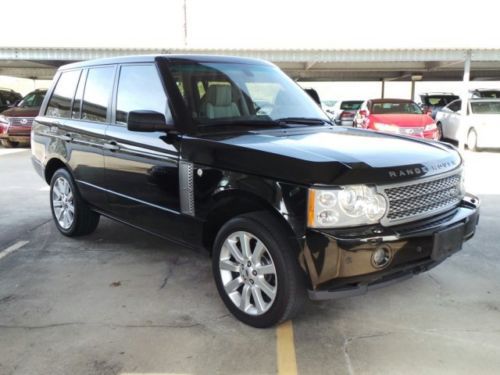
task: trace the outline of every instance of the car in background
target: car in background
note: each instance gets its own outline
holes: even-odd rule
[[[417,104],[419,104],[422,109],[424,113],[428,113],[435,120],[436,113],[442,108],[453,101],[459,99],[459,96],[452,93],[438,92],[434,92],[432,93],[422,93],[418,96],[417,100]]]
[[[15,105],[22,99],[22,95],[10,89],[8,89],[0,88],[0,112],[1,112]]]
[[[321,100],[321,106],[323,110],[324,111],[330,116],[333,112],[334,107],[337,102],[337,100],[327,99],[323,99],[325,100]]]
[[[1,144],[5,147],[14,147],[21,143],[29,144],[31,128],[33,120],[38,114],[40,108],[46,93],[46,90],[35,90],[26,95],[17,105],[6,110],[0,114],[0,138]]]
[[[408,136],[417,137],[435,140],[439,140],[439,133],[435,122],[428,114],[424,113],[420,107],[414,101],[403,99],[372,99],[364,102],[357,113],[354,120],[354,126],[358,127],[382,132],[399,134]]]
[[[475,90],[470,90],[470,97],[473,98],[500,98],[500,90],[496,89],[473,89]]]
[[[478,151],[482,148],[500,148],[500,99],[482,99],[470,99],[467,104],[467,110],[465,114],[462,113],[462,100],[457,100],[451,103],[440,111],[436,116],[437,126],[442,130],[443,138],[459,141],[462,136],[470,151]]]
[[[354,116],[355,118],[356,113],[360,108],[363,102],[362,100],[346,100],[342,101],[337,101],[334,107],[330,117],[334,120],[335,124],[345,126],[353,126]]]

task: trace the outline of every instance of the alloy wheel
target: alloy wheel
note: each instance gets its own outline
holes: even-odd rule
[[[60,227],[66,230],[71,227],[75,219],[75,213],[74,198],[72,190],[70,185],[68,181],[62,177],[58,177],[53,186],[52,193],[52,205],[55,217]]]
[[[262,241],[258,239],[255,235],[245,231],[239,231],[231,234],[226,238],[222,246],[219,258],[219,270],[224,290],[233,303],[237,307],[242,311],[250,315],[261,315],[267,312],[272,306],[277,294],[278,283],[275,265],[273,260],[267,248]]]

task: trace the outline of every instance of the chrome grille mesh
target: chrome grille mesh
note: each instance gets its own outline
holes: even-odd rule
[[[31,126],[33,122],[33,118],[17,117],[12,117],[11,116],[10,121],[11,126]]]
[[[459,173],[454,175],[431,181],[394,187],[385,188],[384,190],[389,202],[389,208],[386,218],[389,222],[400,221],[429,213],[440,211],[450,208],[458,204],[461,199],[461,194],[460,183],[461,177]]]

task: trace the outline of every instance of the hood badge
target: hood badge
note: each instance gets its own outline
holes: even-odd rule
[[[447,161],[428,166],[424,166],[404,168],[400,169],[389,170],[388,173],[389,177],[392,178],[404,177],[425,175],[430,172],[437,172],[441,171],[445,169],[449,169],[455,166],[455,163],[451,161]]]

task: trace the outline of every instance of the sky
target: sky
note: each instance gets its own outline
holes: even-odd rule
[[[317,49],[430,48],[500,48],[500,28],[498,24],[500,2],[480,0],[469,2],[429,0],[407,1],[379,0],[375,1],[271,0],[133,0],[88,0],[84,2],[71,0],[25,0],[21,2],[9,1],[2,5],[2,29],[16,31],[1,34],[0,47],[146,48],[163,49],[187,47],[205,49]],[[333,83],[302,83],[303,86],[316,88],[323,97],[338,98],[372,97],[380,94],[380,84],[372,82],[362,83],[337,82]],[[49,82],[38,82],[0,77],[0,86],[13,87],[24,94],[36,87],[48,86]],[[393,82],[386,85],[387,96],[409,97],[409,83]],[[454,91],[456,83],[429,83],[417,83],[417,91]],[[479,82],[480,87],[499,86],[496,82]],[[186,7],[186,28],[183,7]]]
[[[407,1],[379,0],[375,1],[269,0],[162,0],[118,1],[88,0],[84,2],[71,0],[25,0],[21,2],[9,1],[2,5],[2,30],[16,30],[0,37],[0,47],[76,47],[177,48],[185,46],[196,48],[336,48],[344,49],[365,48],[486,48],[500,47],[500,30],[498,26],[499,2],[480,0],[468,2],[430,0]],[[184,3],[187,11],[187,39],[184,30]]]

